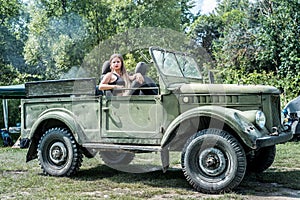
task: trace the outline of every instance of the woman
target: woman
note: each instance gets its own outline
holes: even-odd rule
[[[124,61],[123,58],[121,54],[113,54],[110,58],[109,62],[110,64],[111,72],[106,73],[101,81],[99,85],[99,90],[109,90],[125,88],[129,88],[131,83],[131,81],[135,80],[141,83],[143,83],[143,76],[139,73],[137,73],[131,76],[129,76],[124,65]],[[128,94],[129,91],[124,92],[121,90],[117,90],[112,93],[115,95],[119,95],[119,96]]]

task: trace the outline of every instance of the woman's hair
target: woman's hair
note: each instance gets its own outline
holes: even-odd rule
[[[122,78],[125,82],[125,87],[128,88],[130,87],[130,83],[129,76],[125,67],[124,62],[123,56],[120,54],[112,54],[109,60],[109,63],[111,63],[113,59],[117,57],[118,58],[121,60],[121,76]]]

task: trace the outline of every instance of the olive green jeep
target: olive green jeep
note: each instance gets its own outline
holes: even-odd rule
[[[105,95],[107,93],[96,93],[97,84],[95,78],[87,78],[31,82],[25,84],[26,96],[21,102],[22,120],[22,138],[30,140],[27,156],[27,162],[38,157],[43,172],[48,175],[59,176],[72,176],[79,170],[84,155],[89,158],[94,158],[99,152],[104,163],[110,166],[122,166],[130,165],[136,156],[143,153],[154,153],[160,157],[161,168],[164,172],[168,169],[173,152],[180,152],[181,166],[187,181],[198,191],[206,193],[217,193],[229,191],[239,185],[247,171],[262,172],[271,166],[275,158],[276,144],[287,142],[292,136],[292,132],[285,132],[281,123],[280,91],[272,86],[250,85],[206,84],[194,59],[184,53],[170,51],[156,47],[151,47],[149,51],[159,78],[157,82],[137,88],[124,88],[128,90],[133,90],[136,95],[120,96]],[[151,94],[144,91],[155,91]]]

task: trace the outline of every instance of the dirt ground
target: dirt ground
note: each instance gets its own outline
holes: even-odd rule
[[[275,183],[271,183],[261,182],[254,177],[246,177],[245,183],[241,182],[243,183],[235,189],[234,193],[238,195],[224,194],[215,195],[209,194],[203,194],[196,191],[191,195],[186,195],[178,196],[178,194],[173,194],[175,195],[169,194],[152,197],[151,200],[162,200],[178,198],[188,199],[189,198],[193,199],[197,198],[202,199],[213,199],[211,198],[220,199],[239,199],[241,198],[247,200],[300,200],[300,190],[295,190],[287,187],[281,184]],[[293,169],[299,171],[300,169]]]
[[[300,199],[300,191],[291,189],[290,188],[286,188],[283,186],[279,184],[275,183],[261,183],[255,182],[256,186],[256,187],[263,188],[267,188],[265,189],[269,192],[257,191],[255,191],[255,194],[248,195],[246,194],[247,190],[247,188],[243,188],[241,187],[238,189],[242,191],[240,192],[245,195],[245,199],[262,200],[268,199],[273,200],[289,200]],[[276,191],[272,191],[272,188],[276,188]]]
[[[262,188],[266,188],[267,192],[259,191],[255,191],[254,194],[247,194],[248,189],[247,188],[239,187],[236,193],[239,194],[239,198],[235,198],[234,196],[230,197],[230,195],[220,195],[202,194],[198,192],[195,191],[193,195],[186,195],[178,196],[178,194],[174,195],[170,194],[154,196],[154,197],[149,200],[164,200],[178,198],[188,199],[189,198],[193,199],[197,198],[202,199],[213,199],[211,198],[220,199],[224,199],[221,197],[225,197],[227,199],[239,199],[241,198],[247,200],[299,200],[300,198],[300,191],[287,188],[275,183],[259,183],[255,182],[256,186],[257,187]],[[269,192],[270,189],[275,188],[276,186],[276,192]],[[251,193],[253,193],[253,188],[251,188]]]

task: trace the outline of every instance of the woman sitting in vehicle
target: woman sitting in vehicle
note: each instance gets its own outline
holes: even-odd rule
[[[99,85],[99,90],[113,90],[113,95],[123,96],[124,95],[128,95],[128,90],[125,91],[120,89],[124,88],[129,88],[131,84],[131,81],[135,80],[141,83],[144,81],[143,76],[139,73],[137,73],[131,76],[127,73],[124,63],[124,60],[121,54],[113,54],[110,58],[109,62],[110,64],[111,71],[105,74]]]

